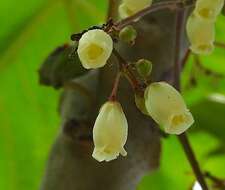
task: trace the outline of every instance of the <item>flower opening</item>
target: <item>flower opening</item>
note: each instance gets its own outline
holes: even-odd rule
[[[83,35],[79,41],[78,50],[78,54],[82,64],[84,68],[89,69],[99,68],[104,66],[109,58],[112,52],[113,46],[113,42],[111,37],[107,33],[102,30],[98,29],[94,29],[96,30],[91,30],[87,32]]]
[[[163,127],[167,133],[172,134],[180,134],[187,130],[192,124],[193,124],[194,120],[192,115],[187,108],[185,103],[182,97],[178,91],[173,87],[167,83],[163,82],[157,82],[150,84],[145,91],[145,105],[147,110],[149,114],[156,122],[157,123]]]
[[[121,106],[118,102],[113,102],[109,101],[104,104],[100,110],[99,114],[95,122],[93,133],[94,144],[95,146],[92,156],[97,160],[100,162],[103,161],[110,161],[116,159],[121,153],[121,155],[126,157],[127,153],[124,148],[125,142],[126,144],[128,129],[128,124],[124,113]]]
[[[196,5],[194,12],[195,15],[200,18],[207,21],[213,22],[215,21],[217,17],[220,13],[222,9],[224,4],[224,0],[197,0]]]

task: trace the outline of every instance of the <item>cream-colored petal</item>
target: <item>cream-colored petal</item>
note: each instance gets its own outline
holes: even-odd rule
[[[161,125],[163,125],[168,122],[168,118],[175,110],[179,112],[179,111],[183,111],[186,107],[185,103],[182,97],[179,92],[170,85],[168,83],[162,82],[156,82],[149,85],[149,86],[145,91],[145,102],[146,108],[151,117],[158,123]]]
[[[214,44],[212,43],[201,43],[199,44],[191,44],[190,49],[191,49],[193,53],[201,55],[207,55],[212,53],[215,48]]]
[[[151,5],[152,4],[152,0],[123,0],[119,7],[119,14],[121,18],[125,18],[131,16],[145,8]]]
[[[134,12],[137,12],[147,7],[148,5],[149,7],[152,3],[152,0],[125,0],[123,1],[125,5],[127,5],[128,8]]]
[[[105,158],[101,151],[96,148],[95,147],[92,155],[93,159],[94,157],[97,161],[101,162],[105,160]]]
[[[150,84],[146,90],[145,91],[145,102],[146,108],[149,114],[153,119],[157,123],[164,128],[167,133],[174,134],[179,134],[183,132],[189,128],[192,124],[193,122],[193,118],[191,114],[188,110],[184,101],[180,93],[172,86],[167,83],[163,82],[156,82],[151,84]]]
[[[191,45],[190,48],[192,51],[193,52],[197,54],[209,54],[213,51],[214,47],[213,42],[214,44],[215,36],[215,28],[214,23],[205,21],[199,18],[192,14],[188,19],[186,27],[187,35],[189,39]]]
[[[123,19],[128,17],[134,14],[135,14],[135,12],[129,9],[126,5],[127,4],[122,3],[119,7],[119,14],[120,18],[122,18]]]
[[[93,130],[93,137],[94,141],[95,149],[98,150],[97,156],[94,150],[93,156],[94,158],[98,157],[97,160],[103,160],[107,161],[118,158],[119,153],[125,154],[125,151],[123,147],[125,145],[127,138],[128,128],[128,124],[124,113],[123,112],[121,105],[117,102],[113,102],[109,101],[104,104],[100,110],[99,114],[95,122],[95,124]]]
[[[123,146],[120,151],[120,154],[123,156],[127,156],[127,153],[125,149],[124,148]]]
[[[115,152],[111,153],[105,152],[105,151],[101,149],[97,149],[95,148],[93,152],[92,157],[96,159],[96,160],[100,162],[104,161],[108,161],[107,162],[115,159],[119,156],[119,152]]]
[[[77,49],[78,55],[84,68],[89,69],[93,69],[101,67],[103,67],[106,63],[110,56],[112,52],[113,47],[113,43],[112,39],[107,33],[102,30],[98,29],[94,30],[91,30],[87,32],[83,35],[79,41],[78,50]]]
[[[210,22],[214,22],[215,21],[217,17],[220,13],[224,5],[224,0],[197,0],[195,9],[194,10],[194,14],[198,17],[202,19]]]
[[[169,119],[168,124],[165,125],[165,131],[166,133],[179,135],[186,131],[187,129],[191,127],[194,122],[194,120],[192,114],[187,110],[186,110],[182,113],[180,113],[172,115],[171,116]]]

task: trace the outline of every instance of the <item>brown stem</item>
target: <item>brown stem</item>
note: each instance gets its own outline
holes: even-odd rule
[[[213,77],[218,78],[224,78],[225,76],[222,74],[209,69],[204,66],[201,61],[199,57],[200,56],[195,55],[194,58],[194,63],[197,68],[202,72],[203,72],[203,74]]]
[[[174,85],[177,90],[180,90],[180,67],[181,69],[180,59],[179,55],[180,55],[181,36],[182,32],[181,30],[183,25],[184,19],[184,13],[183,11],[179,11],[177,12],[176,21],[176,32],[175,51],[174,70]],[[201,171],[198,163],[193,150],[189,142],[187,135],[184,133],[180,135],[179,134],[178,138],[184,150],[194,173],[203,190],[208,190],[204,177]]]
[[[121,75],[121,72],[118,72],[114,82],[113,87],[111,94],[109,98],[110,101],[115,101],[116,99],[118,88]]]
[[[207,177],[209,179],[219,187],[221,188],[225,188],[225,181],[224,180],[212,175],[211,173],[207,172],[205,172],[205,177]]]
[[[115,18],[115,17],[117,13],[117,9],[116,11],[117,7],[117,0],[108,0],[108,7],[107,20],[114,18]]]
[[[197,160],[191,146],[187,136],[186,133],[184,133],[180,135],[179,134],[178,138],[183,147],[184,150],[191,166],[196,177],[203,190],[208,190],[208,188],[203,175],[201,171]]]
[[[193,5],[194,0],[180,1],[182,0],[175,0],[173,1],[169,1],[159,2],[147,7],[144,9],[131,16],[124,19],[120,21],[115,24],[118,30],[120,30],[126,26],[129,25],[139,18],[143,17],[148,14],[151,13],[161,10],[165,9],[169,9],[174,10],[180,8],[188,7]]]
[[[182,60],[182,65],[181,63],[182,69],[184,67],[187,62],[189,57],[191,54],[190,48],[189,50],[188,48],[183,59]]]
[[[225,43],[221,42],[215,42],[215,44],[214,42],[215,46],[225,49]]]
[[[114,48],[113,53],[117,58],[119,62],[121,70],[123,71],[128,78],[128,79],[132,86],[134,90],[136,90],[140,89],[142,85],[139,82],[136,78],[136,77],[133,73],[129,68],[129,66],[125,59],[124,59],[116,49],[115,50]]]
[[[175,55],[174,62],[174,85],[179,91],[180,89],[180,73],[181,69],[180,60],[180,51],[181,39],[182,29],[184,17],[183,11],[179,11],[177,12],[176,21],[176,29],[175,46],[175,50],[174,57]]]

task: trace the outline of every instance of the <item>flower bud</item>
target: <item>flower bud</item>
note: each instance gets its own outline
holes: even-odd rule
[[[136,64],[137,71],[140,76],[144,78],[146,78],[150,76],[152,69],[152,62],[148,60],[144,59],[140,59]]]
[[[210,54],[214,49],[214,43],[213,45],[215,38],[215,30],[214,23],[205,21],[193,15],[191,15],[188,19],[186,27],[188,37],[191,44],[190,48],[194,53],[199,54]]]
[[[145,105],[145,101],[144,97],[140,96],[139,94],[135,94],[135,103],[138,109],[145,115],[149,115]]]
[[[109,58],[112,52],[113,46],[113,42],[111,37],[107,33],[102,30],[98,29],[94,29],[96,30],[90,30],[83,34],[83,35],[79,41],[78,48],[78,55],[84,68],[89,69],[99,68],[104,66]]]
[[[110,101],[104,104],[101,108],[98,116],[95,122],[93,133],[94,144],[95,146],[92,156],[97,160],[100,162],[105,160],[106,161],[110,161],[116,159],[121,153],[121,155],[126,157],[127,153],[124,148],[125,142],[126,144],[128,129],[128,124],[124,113],[121,106],[118,102],[114,102]]]
[[[157,123],[163,127],[164,127],[166,133],[179,135],[185,131],[193,124],[194,120],[191,113],[189,112],[183,99],[179,92],[173,87],[170,85],[164,82],[156,82],[151,84],[147,87],[147,88],[145,92],[145,102],[146,108],[149,114],[155,121]]]
[[[120,31],[119,36],[119,38],[126,43],[133,45],[137,36],[137,31],[132,27],[134,26],[128,26],[124,28]]]
[[[152,4],[152,0],[123,0],[123,2],[119,7],[119,14],[121,18],[125,18],[131,16],[141,10]]]
[[[220,13],[222,9],[224,4],[224,0],[197,0],[196,5],[194,12],[194,14],[198,17],[207,21],[215,22],[216,18]]]

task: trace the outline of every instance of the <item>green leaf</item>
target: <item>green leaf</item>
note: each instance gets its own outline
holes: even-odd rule
[[[162,156],[160,164],[160,168],[156,171],[151,172],[151,173],[143,178],[137,190],[150,190],[148,189],[161,190],[169,189],[178,190],[190,190],[196,180],[191,168],[189,164],[182,148],[176,136],[173,135],[163,141],[163,149]],[[219,142],[216,138],[206,133],[202,133],[189,134],[190,141],[201,167],[203,171],[208,171],[215,175],[219,177],[224,178],[224,173],[225,167],[224,162],[225,156],[215,157],[208,157],[208,153],[213,149],[218,146]]]
[[[221,143],[220,147],[221,151],[225,149],[225,144],[224,146],[225,140],[225,129],[224,125],[225,107],[225,96],[221,94],[213,94],[208,98],[204,99],[191,107],[190,109],[194,116],[195,120],[195,124],[193,128],[194,129],[199,130],[203,130],[213,135],[221,141]]]
[[[71,9],[77,10],[69,13],[64,0],[21,0],[18,2],[14,0],[10,1],[0,1],[0,21],[1,25],[0,36],[0,80],[1,84],[0,107],[0,169],[0,189],[11,190],[34,190],[39,189],[40,182],[43,175],[46,163],[51,146],[58,133],[60,123],[60,119],[57,112],[59,92],[52,89],[40,86],[38,80],[38,69],[49,53],[59,45],[70,41],[70,35],[83,30],[82,26],[89,26],[103,21],[97,17],[93,17],[93,13],[89,13],[84,6],[75,7],[76,0],[68,2]],[[91,0],[85,2],[88,6],[93,8],[98,11],[100,15],[104,15],[106,5],[106,1]],[[77,15],[78,11],[81,15]]]

